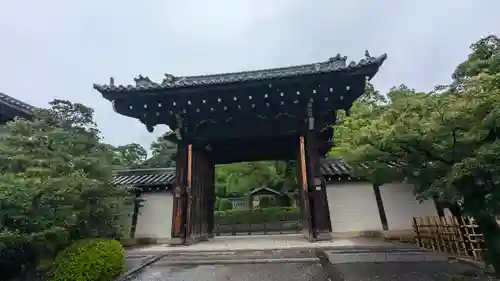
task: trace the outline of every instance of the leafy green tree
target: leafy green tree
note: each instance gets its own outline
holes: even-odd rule
[[[499,185],[500,143],[500,86],[499,59],[500,41],[495,37],[488,37],[472,45],[472,52],[468,60],[458,66],[453,76],[454,83],[440,92],[420,93],[403,86],[391,90],[388,94],[389,102],[371,109],[366,103],[353,110],[353,114],[336,127],[339,139],[334,152],[344,155],[355,168],[357,173],[379,183],[390,181],[404,181],[413,185],[418,196],[422,199],[436,197],[449,202],[459,202],[465,214],[471,216],[475,219],[484,235],[485,245],[488,250],[486,258],[500,273],[500,228],[493,216],[499,213],[500,193]]]
[[[111,150],[116,154],[116,164],[122,167],[130,168],[134,168],[139,167],[144,164],[147,158],[147,151],[140,145],[136,143],[129,144],[115,147]]]
[[[74,240],[86,237],[116,237],[120,232],[123,211],[130,202],[127,190],[110,185],[111,171],[114,155],[109,152],[108,146],[101,143],[97,127],[93,120],[93,110],[83,105],[60,100],[56,100],[50,103],[51,109],[36,109],[32,120],[17,119],[7,124],[10,134],[0,140],[0,266],[4,277],[4,270],[16,275],[23,268],[33,268],[42,258],[51,257],[62,247]]]
[[[286,166],[280,167],[276,166],[276,161],[259,161],[257,162],[248,162],[220,165],[216,167],[216,193],[220,194],[220,190],[224,190],[226,196],[234,197],[235,196],[243,196],[255,188],[266,186],[280,190],[284,184],[284,177],[286,170]]]
[[[144,166],[151,168],[158,168],[175,167],[176,160],[177,146],[175,135],[170,131],[157,138],[151,145],[152,156],[145,162]]]

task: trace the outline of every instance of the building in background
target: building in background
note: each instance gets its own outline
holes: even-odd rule
[[[439,212],[438,208],[433,199],[419,202],[413,192],[412,186],[399,183],[394,183],[377,186],[368,181],[353,177],[350,166],[342,159],[334,158],[328,158],[321,161],[321,172],[327,183],[326,191],[331,221],[331,229],[332,237],[353,237],[369,233],[413,233],[412,222],[413,217],[436,216]],[[136,206],[131,223],[131,236],[137,238],[151,238],[163,242],[170,240],[172,212],[175,183],[175,168],[158,168],[156,169],[140,169],[116,171],[113,177],[112,183],[120,185],[133,186],[138,188],[137,196],[143,200],[142,207]],[[256,188],[254,193],[255,197],[277,195],[268,189],[264,188]]]
[[[34,107],[28,104],[0,92],[0,136],[4,135],[8,133],[5,126],[6,123],[13,120],[15,117],[28,118],[32,117],[32,111]]]

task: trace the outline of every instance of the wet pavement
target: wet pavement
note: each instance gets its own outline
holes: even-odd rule
[[[336,265],[331,269],[325,268],[318,262],[311,263],[273,263],[255,264],[201,265],[161,266],[152,265],[146,268],[129,280],[134,281],[240,281],[300,281],[397,281],[439,281],[462,280],[497,280],[482,274],[477,268],[458,262],[423,262],[353,263]]]
[[[134,267],[148,261],[155,261],[127,279],[131,281],[166,281],[170,280],[183,281],[239,280],[260,281],[298,280],[333,281],[361,281],[376,280],[389,281],[396,280],[411,281],[482,280],[497,280],[483,274],[482,270],[462,261],[450,260],[447,255],[422,249],[415,246],[365,240],[350,240],[318,246],[305,248],[298,239],[289,236],[284,246],[275,238],[266,242],[265,238],[236,240],[222,247],[211,247],[203,246],[171,249],[160,251],[162,247],[128,251],[128,267]],[[229,246],[239,246],[231,251]],[[256,250],[260,246],[265,249]]]
[[[222,265],[160,266],[152,266],[148,267],[137,276],[128,280],[133,281],[233,281],[277,281],[281,280],[294,281],[328,281],[328,278],[319,263],[271,263],[267,264],[244,264]]]
[[[339,276],[337,280],[352,281],[372,281],[376,280],[391,281],[430,281],[469,280],[497,280],[485,275],[478,269],[467,264],[458,262],[404,262],[374,263],[357,263],[334,265]]]

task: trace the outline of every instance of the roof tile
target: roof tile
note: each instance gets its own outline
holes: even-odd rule
[[[208,85],[227,84],[239,82],[244,82],[295,76],[299,76],[315,74],[319,74],[354,69],[369,65],[376,65],[380,66],[387,58],[386,54],[376,57],[372,57],[366,52],[367,57],[361,60],[357,63],[353,61],[346,66],[347,58],[338,55],[324,62],[294,66],[269,69],[216,74],[177,77],[170,74],[165,74],[165,77],[161,83],[152,82],[149,78],[141,75],[136,79],[136,85],[114,85],[114,83],[108,84],[94,84],[94,88],[100,92],[130,92],[148,90],[157,90],[189,87],[193,87],[199,85]]]

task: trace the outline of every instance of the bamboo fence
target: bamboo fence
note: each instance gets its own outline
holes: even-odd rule
[[[413,226],[415,233],[416,243],[421,247],[437,251],[445,252],[453,255],[469,257],[482,262],[484,249],[483,236],[479,230],[478,226],[471,217],[460,217],[460,218],[449,216],[443,217],[432,216],[428,217],[413,217]]]

